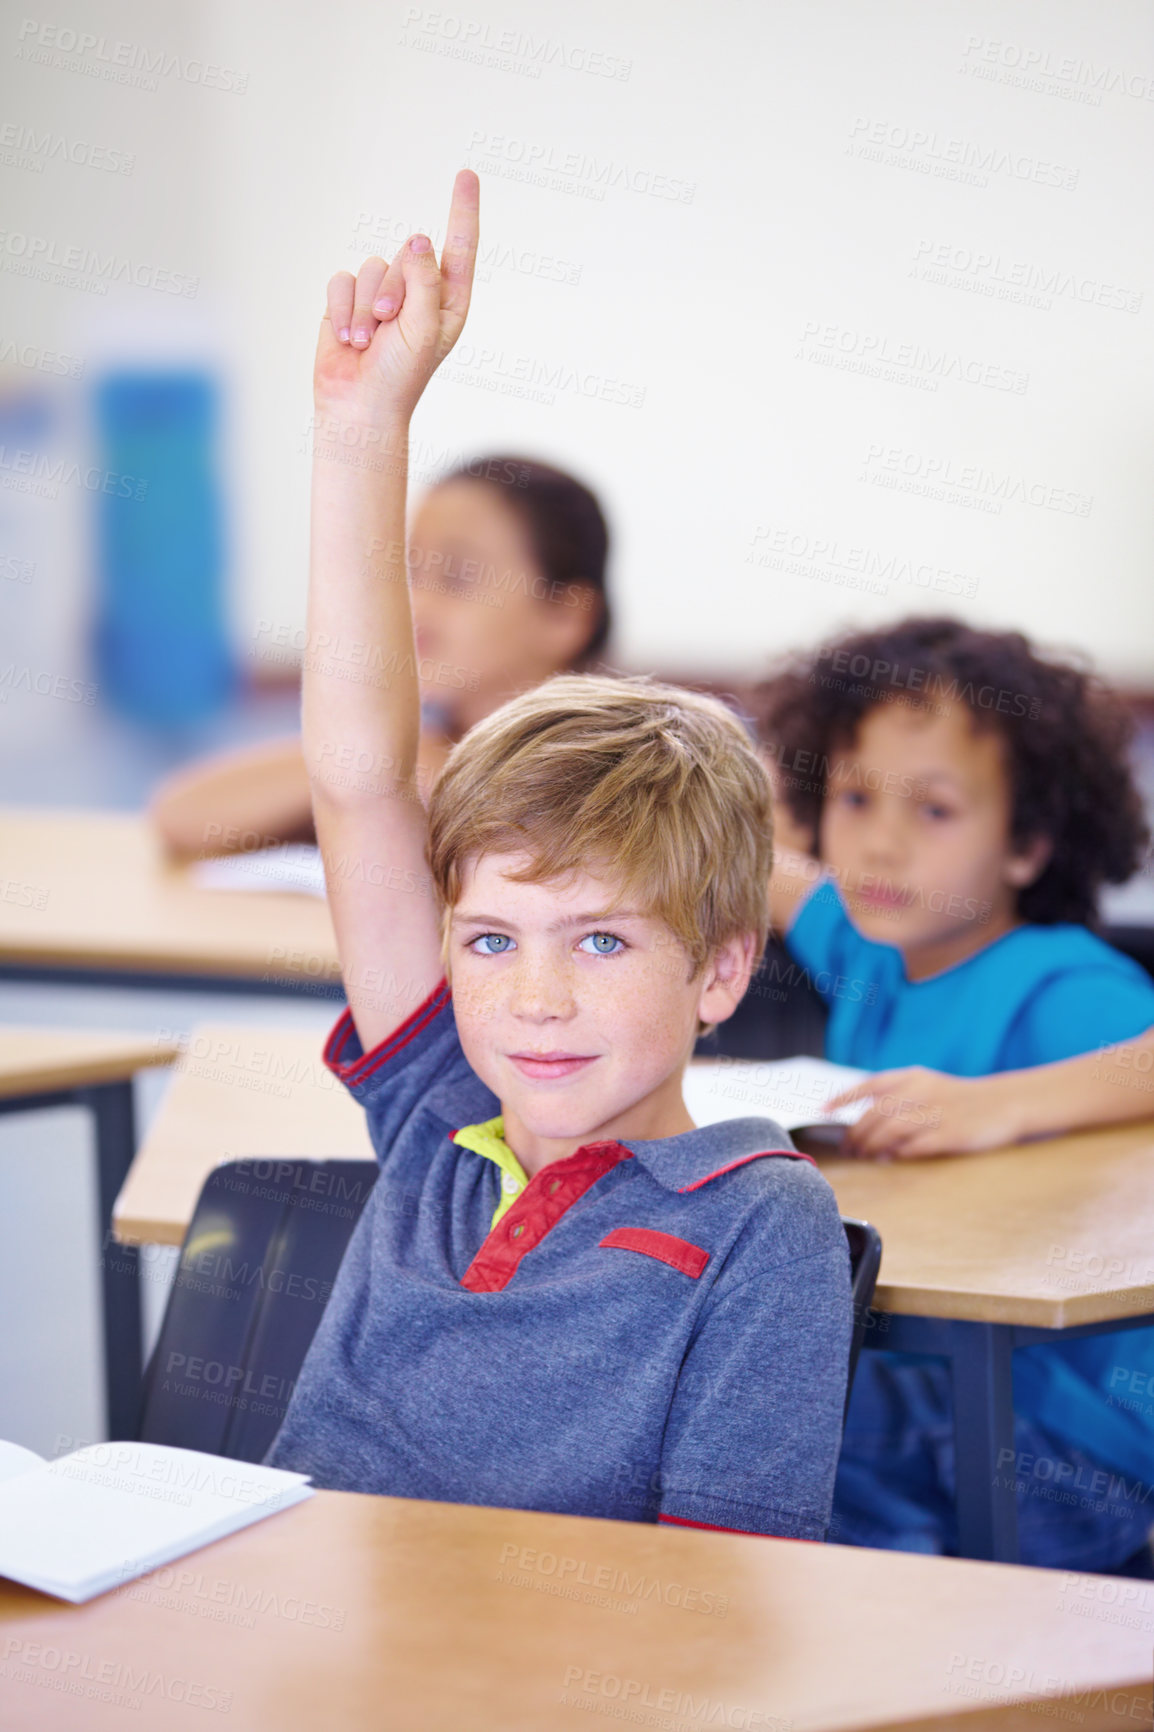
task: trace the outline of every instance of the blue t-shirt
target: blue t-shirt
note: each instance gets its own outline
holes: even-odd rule
[[[322,1487],[641,1521],[666,1521],[809,1539],[823,1539],[832,1502],[852,1320],[848,1251],[836,1201],[827,1181],[772,1120],[750,1117],[659,1139],[593,1142],[540,1169],[495,1223],[502,1173],[495,1161],[456,1140],[456,1130],[492,1118],[500,1104],[469,1065],[459,1042],[449,990],[444,982],[394,1033],[363,1055],[350,1014],[343,1013],[325,1050],[326,1062],[364,1108],[381,1172],[354,1232],[267,1463],[311,1473]]]
[[[864,937],[854,926],[833,880],[825,879],[806,899],[786,933],[786,944],[829,1007],[825,1056],[832,1061],[875,1071],[919,1065],[962,1076],[980,1076],[1062,1060],[1141,1033],[1154,1024],[1154,982],[1140,965],[1077,924],[1023,924],[954,966],[925,980],[909,981],[899,949]]]
[[[811,975],[813,985],[830,1007],[825,1054],[832,1061],[875,1071],[919,1065],[962,1076],[979,1076],[1061,1060],[1137,1036],[1154,1025],[1154,982],[1140,965],[1077,924],[1025,925],[1008,932],[964,961],[926,980],[910,982],[899,949],[867,939],[854,927],[835,884],[827,878],[807,898],[785,936],[788,948]],[[1154,1388],[1154,1329],[1140,1329],[1021,1349],[1014,1360],[1017,1411],[1078,1445],[1119,1472],[1149,1476],[1153,1402],[1120,1401],[1118,1390]]]

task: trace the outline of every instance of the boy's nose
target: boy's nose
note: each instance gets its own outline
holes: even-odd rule
[[[877,826],[871,828],[870,832],[863,840],[861,864],[865,870],[892,876],[904,871],[909,866],[909,850],[900,834],[893,827]]]
[[[510,986],[508,1009],[513,1016],[529,1021],[541,1021],[555,1018],[568,1019],[575,1013],[576,1006],[571,987],[564,970],[548,963],[528,962],[515,969]]]

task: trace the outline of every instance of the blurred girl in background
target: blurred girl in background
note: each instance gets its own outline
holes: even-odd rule
[[[426,494],[413,519],[409,558],[423,724],[418,776],[425,795],[452,745],[475,723],[508,699],[561,671],[593,671],[603,653],[612,623],[605,577],[610,537],[600,503],[589,488],[561,469],[518,457],[498,455],[476,460],[451,472]],[[155,791],[149,812],[170,850],[193,858],[279,842],[314,841],[308,782],[298,736],[202,758],[166,777]]]

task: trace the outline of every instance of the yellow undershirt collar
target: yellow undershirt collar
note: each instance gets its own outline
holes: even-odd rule
[[[495,1226],[528,1185],[529,1179],[515,1154],[505,1141],[503,1114],[485,1122],[460,1128],[452,1134],[452,1141],[494,1162],[501,1169],[500,1198],[489,1227]]]

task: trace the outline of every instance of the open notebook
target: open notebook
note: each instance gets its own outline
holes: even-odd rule
[[[684,1099],[690,1115],[699,1126],[731,1119],[762,1115],[776,1120],[786,1130],[827,1131],[832,1142],[841,1135],[836,1128],[857,1122],[871,1106],[868,1098],[826,1113],[823,1102],[866,1078],[871,1073],[808,1056],[798,1056],[784,1060],[764,1061],[722,1058],[695,1060],[687,1068],[684,1080]]]
[[[197,861],[190,866],[191,881],[199,888],[213,889],[294,892],[324,898],[326,894],[323,863],[320,851],[315,845],[292,843]]]
[[[83,1602],[313,1495],[308,1476],[186,1449],[140,1442],[97,1443],[49,1462],[22,1446],[0,1441],[0,1575],[74,1603]]]

